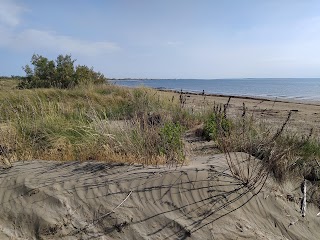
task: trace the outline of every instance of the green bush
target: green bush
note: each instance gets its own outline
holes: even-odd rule
[[[306,141],[302,146],[300,150],[300,154],[304,160],[308,160],[319,159],[320,157],[320,143],[315,140],[309,139],[311,140]]]
[[[40,55],[34,54],[31,59],[31,63],[33,67],[27,65],[23,68],[26,74],[26,77],[22,78],[18,86],[20,88],[60,88],[64,89],[73,87],[80,84],[99,84],[103,83],[107,80],[102,73],[93,71],[93,69],[86,66],[79,65],[75,67],[74,64],[76,60],[72,60],[71,55],[59,55],[55,61],[46,59],[47,58]]]
[[[178,123],[166,122],[162,128],[161,127],[160,132],[161,142],[159,146],[159,150],[160,154],[166,155],[167,161],[175,162],[174,163],[183,161],[185,158],[184,149],[184,145],[182,139],[182,135],[184,131],[182,126]]]
[[[204,138],[209,141],[210,140],[216,140],[219,135],[220,134],[224,134],[224,135],[230,131],[231,125],[231,121],[226,118],[221,114],[215,112],[211,112],[213,113],[210,113],[206,120],[205,120],[203,132]]]

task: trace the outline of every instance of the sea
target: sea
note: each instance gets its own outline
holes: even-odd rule
[[[303,102],[307,101],[314,102],[320,102],[320,78],[244,78],[239,79],[140,79],[118,80],[112,80],[111,82],[117,85],[132,87],[144,86],[159,89],[164,89],[195,93],[202,93],[203,91],[207,94],[214,94],[230,96],[238,96],[253,97],[271,99],[278,99],[299,101]]]

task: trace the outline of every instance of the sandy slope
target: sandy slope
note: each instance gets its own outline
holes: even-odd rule
[[[316,217],[318,210],[310,204],[306,218],[300,217],[299,206],[300,187],[287,185],[280,187],[271,180],[267,181],[260,192],[254,197],[261,185],[244,186],[240,180],[230,174],[223,154],[198,157],[192,161],[190,165],[179,168],[151,167],[116,165],[92,162],[80,163],[73,162],[65,163],[38,161],[15,163],[11,169],[0,169],[0,239],[184,239],[188,238],[193,239],[320,239],[320,218]],[[290,192],[290,201],[287,196]]]

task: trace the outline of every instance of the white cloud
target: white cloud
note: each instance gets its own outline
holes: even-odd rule
[[[51,52],[55,54],[71,54],[87,56],[97,56],[112,52],[120,49],[115,43],[106,41],[86,41],[69,36],[59,34],[53,31],[44,31],[30,28],[17,31],[19,30],[18,26],[22,20],[20,17],[21,13],[28,10],[13,0],[0,0],[0,48],[7,48],[19,51],[20,52],[38,52],[42,51]]]
[[[11,0],[0,0],[0,24],[10,26],[15,26],[19,24],[20,22],[20,15],[25,9],[20,5]]]
[[[67,54],[71,53],[72,54],[87,56],[96,56],[101,55],[119,50],[121,48],[117,44],[110,42],[105,41],[101,41],[93,42],[80,40],[69,36],[64,35],[60,35],[54,32],[46,31],[42,31],[34,29],[27,29],[17,34],[11,31],[4,29],[0,28],[0,32],[3,37],[0,40],[0,46],[7,47],[19,51],[27,51],[38,52],[42,50],[52,52],[57,54],[62,53]]]

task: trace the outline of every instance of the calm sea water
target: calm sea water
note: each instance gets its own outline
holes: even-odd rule
[[[305,101],[320,101],[320,78],[312,78],[276,79],[275,78],[269,79],[258,78],[260,79],[249,78],[251,79],[214,79],[210,80],[206,79],[167,79],[131,80],[119,80],[113,81],[115,84],[132,87],[142,86],[146,86],[159,89],[181,90],[191,92],[202,92],[203,90],[207,93],[227,95],[244,96],[267,98],[275,98]]]

